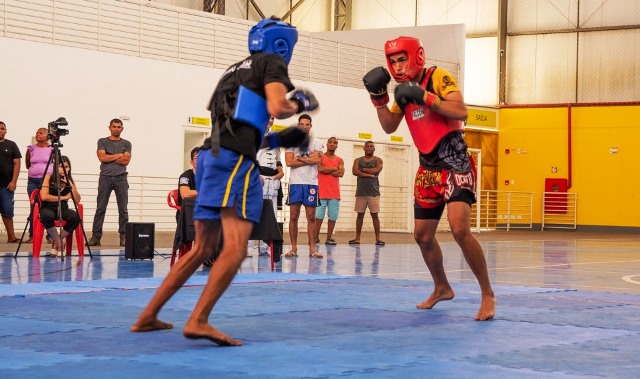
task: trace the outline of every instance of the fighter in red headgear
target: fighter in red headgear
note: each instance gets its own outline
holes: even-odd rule
[[[425,54],[421,41],[415,38],[404,36],[385,42],[385,55],[389,71],[382,67],[377,67],[368,72],[362,80],[376,109],[379,120],[384,131],[389,134],[395,133],[404,117],[420,156],[420,165],[414,181],[414,198],[415,238],[434,281],[434,290],[428,298],[416,306],[421,309],[430,309],[440,301],[449,300],[454,297],[454,292],[447,279],[443,264],[443,256],[435,235],[439,221],[446,207],[451,230],[480,286],[482,293],[481,305],[475,320],[488,320],[495,316],[495,299],[482,249],[470,230],[470,217],[471,205],[476,202],[476,168],[467,151],[467,146],[462,136],[467,110],[454,76],[445,69],[434,67],[425,70]],[[392,76],[399,84],[394,91],[395,101],[390,109],[387,105],[389,100],[387,88]]]
[[[385,42],[385,54],[388,68],[393,78],[399,83],[406,82],[412,80],[421,73],[425,63],[425,54],[423,46],[418,38],[402,36],[392,40]],[[399,74],[394,68],[389,59],[390,56],[404,51],[407,55],[407,68],[405,72]]]

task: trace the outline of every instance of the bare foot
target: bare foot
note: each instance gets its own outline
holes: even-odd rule
[[[164,322],[156,318],[151,319],[153,320],[145,320],[139,319],[130,329],[130,331],[135,332],[145,332],[158,330],[171,329],[173,328],[173,324]]]
[[[483,296],[482,299],[481,306],[476,316],[475,315],[475,320],[482,321],[493,319],[495,315],[495,311],[496,301],[494,297],[490,296]]]
[[[431,309],[440,301],[450,300],[454,298],[455,295],[453,290],[451,288],[437,293],[435,291],[431,294],[429,298],[421,303],[415,306],[419,309]]]
[[[242,346],[242,342],[238,340],[232,338],[223,333],[209,324],[205,324],[201,325],[198,325],[194,327],[186,326],[183,330],[183,334],[186,338],[191,339],[207,339],[221,346]]]

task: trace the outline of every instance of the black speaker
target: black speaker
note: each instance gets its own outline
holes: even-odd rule
[[[153,259],[154,255],[155,223],[127,223],[125,230],[125,259]]]

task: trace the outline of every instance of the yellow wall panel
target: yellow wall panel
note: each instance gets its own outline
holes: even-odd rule
[[[571,187],[569,191],[577,194],[577,225],[640,227],[640,158],[636,152],[640,147],[640,106],[600,106],[596,107],[574,106],[571,110],[571,160],[572,164]],[[534,191],[534,223],[540,223],[542,196],[545,178],[569,178],[568,126],[569,122],[567,107],[552,108],[506,108],[500,110],[500,117],[498,149],[498,190]]]

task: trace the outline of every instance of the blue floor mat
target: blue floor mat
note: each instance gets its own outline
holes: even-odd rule
[[[477,285],[454,283],[456,299],[438,304],[433,310],[417,310],[414,305],[427,297],[432,285],[426,281],[277,273],[238,275],[212,313],[211,324],[244,342],[244,346],[221,348],[205,340],[189,340],[182,337],[181,330],[201,292],[206,276],[195,276],[163,309],[160,318],[175,323],[175,329],[146,333],[132,333],[127,331],[162,279],[156,278],[20,284],[0,287],[0,370],[3,378],[48,377],[137,378],[141,377],[304,378],[357,377],[521,378],[636,377],[640,369],[640,357],[637,353],[639,326],[640,296],[545,288],[509,286],[494,286],[499,296],[496,320],[479,323],[473,320],[480,298]]]

